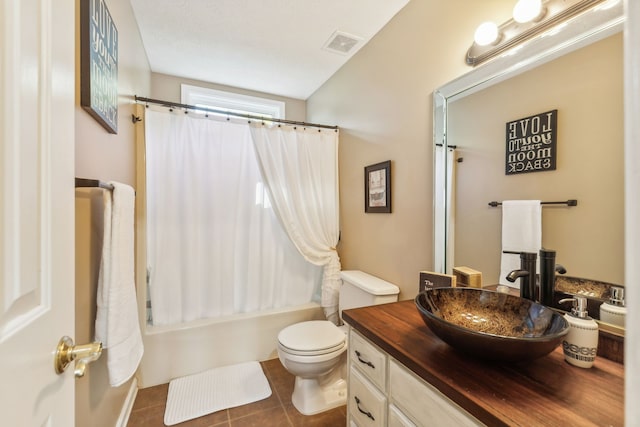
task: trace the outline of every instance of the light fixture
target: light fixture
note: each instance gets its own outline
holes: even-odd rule
[[[468,50],[466,56],[466,64],[475,66],[503,53],[524,42],[549,30],[578,15],[603,3],[611,2],[613,0],[519,0],[516,4],[513,11],[513,18],[500,25],[496,29],[494,24],[493,34],[489,32],[487,23],[481,24],[476,31],[473,44]]]
[[[513,12],[513,20],[519,23],[536,22],[543,18],[546,10],[542,5],[542,0],[519,0],[514,7]]]

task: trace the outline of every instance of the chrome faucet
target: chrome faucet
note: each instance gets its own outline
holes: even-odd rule
[[[506,279],[511,282],[515,282],[520,277],[520,297],[536,301],[536,267],[537,253],[521,252],[520,257],[521,265],[519,270],[514,270],[507,274]]]
[[[539,299],[540,303],[546,306],[552,306],[555,286],[555,273],[564,274],[566,273],[566,269],[561,265],[555,263],[556,252],[553,250],[540,249],[540,276]]]

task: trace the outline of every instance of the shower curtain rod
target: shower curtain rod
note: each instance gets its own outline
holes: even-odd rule
[[[334,125],[327,125],[288,120],[284,119],[268,118],[255,115],[238,113],[234,112],[203,107],[160,100],[136,96],[135,99],[136,102],[159,105],[171,108],[179,108],[189,110],[209,112],[222,115],[238,117],[258,121],[268,121],[278,123],[307,127],[311,127],[338,130],[338,126]],[[132,119],[134,122],[139,121],[139,118],[133,116]]]

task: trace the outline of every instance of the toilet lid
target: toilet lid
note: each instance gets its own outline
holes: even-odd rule
[[[308,321],[295,324],[285,328],[278,334],[278,340],[281,345],[287,349],[298,354],[323,354],[337,350],[344,346],[346,342],[346,334],[331,322],[326,321]]]

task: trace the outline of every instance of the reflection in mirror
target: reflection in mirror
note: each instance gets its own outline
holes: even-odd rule
[[[516,199],[557,200],[578,199],[578,207],[548,206],[542,209],[542,246],[557,251],[557,262],[565,266],[569,275],[619,285],[624,283],[623,210],[623,127],[621,5],[599,17],[596,12],[579,18],[583,26],[578,29],[568,27],[550,37],[557,37],[553,43],[548,39],[535,40],[513,56],[498,58],[434,92],[435,166],[436,229],[435,269],[450,273],[453,266],[467,266],[482,272],[485,285],[499,283],[501,240],[501,207],[489,207],[488,202]],[[557,109],[557,170],[505,176],[506,122]]]
[[[622,37],[619,33],[529,71],[449,104],[447,113],[448,143],[457,145],[454,155],[465,160],[461,163],[455,163],[455,213],[456,229],[453,264],[468,266],[482,272],[485,283],[499,283],[501,240],[501,207],[489,207],[488,202],[495,200],[529,199],[547,201],[578,199],[578,206],[556,205],[542,205],[542,246],[556,251],[556,261],[564,266],[569,274],[614,283],[623,283],[623,183],[624,161],[623,152]],[[557,110],[557,135],[556,170],[505,175],[505,123],[551,110]],[[524,160],[514,163],[521,166],[535,165],[538,150],[520,151]]]

